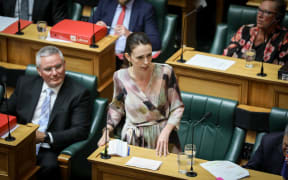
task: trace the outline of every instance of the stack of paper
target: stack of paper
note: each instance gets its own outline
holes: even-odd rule
[[[159,168],[162,163],[161,161],[152,160],[143,158],[136,157],[132,157],[125,165],[132,166],[140,168],[148,169],[152,170],[156,170],[159,169]]]
[[[128,146],[127,142],[122,141],[118,139],[113,140],[109,141],[109,145],[108,152],[109,155],[117,155],[122,157],[126,157],[128,154]]]
[[[225,180],[234,180],[243,178],[249,176],[249,171],[243,168],[236,164],[229,161],[209,161],[207,162],[199,164],[205,169],[208,171],[217,178],[221,178],[220,177]]]

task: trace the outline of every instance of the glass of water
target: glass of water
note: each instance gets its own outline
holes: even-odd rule
[[[184,153],[186,152],[178,152],[177,156],[178,170],[179,173],[184,174],[188,171],[186,170],[189,170],[190,166],[189,163],[190,165],[189,157]]]
[[[245,67],[249,68],[253,68],[253,61],[255,60],[256,52],[254,49],[250,49],[246,51],[245,54],[246,64],[245,62]]]
[[[38,38],[43,40],[46,39],[47,35],[47,22],[45,21],[39,21],[38,20],[37,25]]]
[[[184,151],[186,155],[187,155],[190,160],[190,162],[189,160],[190,164],[192,164],[190,163],[194,164],[196,153],[196,145],[195,144],[191,145],[193,144],[186,144],[184,148]],[[193,154],[193,161],[191,162],[191,157]]]

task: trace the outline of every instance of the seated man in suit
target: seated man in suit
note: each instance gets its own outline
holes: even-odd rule
[[[256,52],[256,61],[263,61],[269,63],[280,64],[282,65],[288,62],[288,32],[286,28],[280,25],[285,15],[286,6],[286,2],[283,0],[262,0],[262,1],[258,9],[256,24],[242,25],[232,38],[230,43],[226,49],[224,49],[223,55],[235,57],[240,58],[245,58],[245,53],[247,50],[254,49]]]
[[[67,17],[66,1],[60,0],[43,0],[45,1],[39,0],[0,0],[0,16],[17,17],[18,17],[19,11],[20,9],[21,14],[20,18],[26,20],[33,21],[33,23],[37,23],[38,20],[47,21],[48,26],[53,26],[53,25]],[[19,9],[18,4],[20,4],[20,8]],[[20,1],[19,3],[17,2]]]
[[[263,137],[260,145],[254,155],[248,162],[244,167],[246,168],[253,169],[266,172],[280,175],[284,160],[286,155],[286,151],[288,150],[288,126],[287,124],[285,131],[286,132],[275,132],[267,134]]]
[[[124,52],[126,41],[126,39],[131,32],[145,32],[149,38],[152,44],[153,51],[157,51],[161,49],[161,40],[156,21],[155,13],[152,5],[144,0],[100,0],[97,9],[92,16],[89,21],[98,24],[96,25],[106,26],[110,29],[109,34],[114,34],[120,36],[116,43],[115,52],[119,54]]]
[[[40,76],[31,76],[27,75],[20,78],[17,83],[16,89],[8,101],[9,113],[16,116],[18,123],[24,124],[29,123],[39,124],[39,128],[36,132],[36,144],[37,163],[41,167],[37,174],[38,179],[60,179],[60,174],[57,162],[57,157],[62,150],[69,145],[77,141],[85,139],[88,135],[90,125],[91,107],[90,96],[89,91],[71,79],[65,76],[65,61],[62,53],[58,48],[51,46],[46,46],[39,50],[36,56],[36,60],[37,70]],[[6,104],[2,104],[0,107],[0,112],[7,113]]]

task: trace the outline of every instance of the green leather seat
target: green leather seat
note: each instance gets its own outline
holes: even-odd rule
[[[71,145],[64,149],[58,157],[58,161],[60,162],[61,172],[62,170],[62,176],[66,176],[63,179],[69,178],[69,176],[73,179],[91,179],[91,164],[87,161],[87,157],[94,151],[97,149],[97,143],[102,134],[102,130],[105,125],[106,118],[106,114],[107,100],[102,98],[97,97],[97,77],[90,75],[76,72],[66,71],[66,75],[72,78],[76,81],[84,86],[89,90],[94,101],[92,114],[91,125],[88,138],[85,140],[77,142]],[[26,69],[26,74],[31,75],[38,75],[35,65],[28,65]],[[67,164],[61,161],[67,157],[63,157],[63,155],[68,155],[68,160]],[[65,168],[68,168],[68,171],[65,171]]]
[[[73,0],[67,0],[67,10],[68,18],[74,20],[80,20],[82,15],[83,5],[79,3],[73,2],[71,1]]]
[[[178,135],[180,140],[182,151],[184,148],[185,144],[191,144],[192,138],[193,126],[205,113],[210,112],[212,113],[211,117],[200,123],[194,128],[194,144],[196,144],[196,157],[208,160],[228,160],[233,162],[237,161],[240,154],[245,137],[245,132],[242,128],[234,127],[234,122],[235,110],[238,103],[237,101],[192,93],[185,92],[181,92],[182,99],[185,106],[184,113],[180,123],[180,127],[178,131]]]
[[[4,99],[4,88],[0,83],[0,102],[1,104],[3,97]]]
[[[242,25],[249,24],[256,24],[257,9],[256,7],[252,7],[236,5],[230,5],[228,10],[227,17],[227,23],[224,23],[217,25],[216,31],[210,52],[210,53],[217,54],[223,54],[223,50],[227,47],[232,37]],[[287,27],[288,23],[288,13],[286,13],[285,17],[283,20],[282,24]]]
[[[178,16],[173,14],[167,14],[167,12],[168,0],[145,0],[151,3],[155,10],[157,19],[158,27],[159,33],[160,31],[161,41],[161,53],[157,58],[153,60],[154,62],[163,63],[172,55],[176,52],[177,49],[175,47],[176,30],[177,20]]]
[[[269,118],[269,132],[275,132],[284,131],[286,126],[288,122],[288,111],[287,109],[283,109],[275,107],[273,107],[270,113]],[[262,138],[265,134],[268,134],[265,132],[261,132],[257,133],[254,145],[252,150],[251,157],[254,155],[258,148],[261,142]]]

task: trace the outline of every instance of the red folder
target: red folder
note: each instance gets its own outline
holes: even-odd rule
[[[3,33],[14,34],[18,31],[18,21],[15,22],[9,26],[4,30],[2,31]],[[20,19],[21,29],[21,30],[25,28],[27,26],[31,24],[33,22],[29,21]]]
[[[7,117],[8,118],[6,114],[1,114],[0,112],[0,136],[1,136],[8,132],[8,121]],[[10,129],[14,128],[17,124],[17,120],[15,116],[13,116],[9,115]]]
[[[88,44],[88,45],[92,44],[92,40],[93,32],[95,35],[95,40],[96,42],[100,40],[106,36],[107,32],[107,28],[105,27],[94,24],[94,33],[93,30],[93,24],[88,22],[71,20],[69,19],[65,19],[54,25],[50,30],[50,34],[52,38],[54,38],[71,41],[83,44]]]

